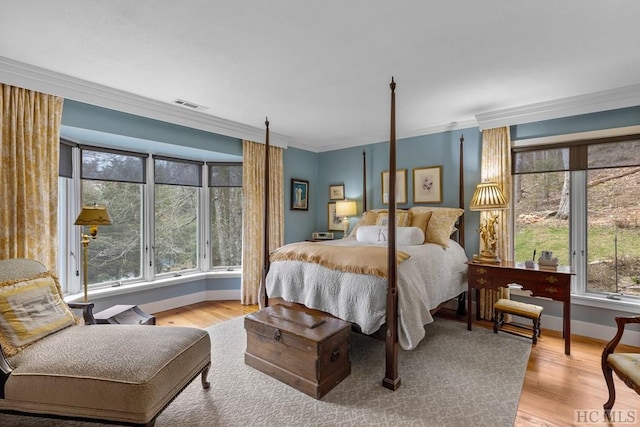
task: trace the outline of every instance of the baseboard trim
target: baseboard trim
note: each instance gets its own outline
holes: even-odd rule
[[[166,299],[165,300],[152,302],[140,305],[141,309],[148,313],[156,313],[206,301],[219,301],[234,300],[239,301],[241,296],[239,289],[233,289],[231,290],[208,290]]]

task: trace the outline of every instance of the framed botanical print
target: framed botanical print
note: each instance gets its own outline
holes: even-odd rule
[[[291,210],[308,210],[309,181],[298,179],[291,179]]]
[[[342,184],[338,185],[330,185],[329,188],[329,200],[344,200],[345,198],[344,193],[345,195],[345,186]]]
[[[400,169],[396,171],[396,204],[407,204],[407,169]],[[382,171],[382,204],[389,204],[389,171]]]
[[[413,168],[413,199],[414,203],[442,203],[442,166],[435,166],[429,167]]]
[[[328,230],[345,231],[342,223],[342,219],[336,215],[336,202],[328,202]]]

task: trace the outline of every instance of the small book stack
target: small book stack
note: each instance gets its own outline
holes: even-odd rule
[[[558,258],[546,259],[547,260],[539,258],[538,263],[540,269],[553,270],[557,270],[558,264]]]

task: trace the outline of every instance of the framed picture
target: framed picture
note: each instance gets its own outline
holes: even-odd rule
[[[305,180],[291,178],[291,210],[308,210],[309,182]]]
[[[396,170],[396,204],[407,204],[407,176],[406,178],[407,170],[405,169]],[[389,171],[382,171],[382,204],[389,204]]]
[[[344,193],[345,195],[345,186],[342,184],[338,185],[330,185],[329,188],[329,200],[344,200],[345,198]]]
[[[413,168],[413,197],[414,203],[442,203],[442,166],[435,166],[429,167]]]
[[[331,230],[343,231],[344,229],[342,223],[342,219],[336,215],[336,202],[328,202],[328,229]]]

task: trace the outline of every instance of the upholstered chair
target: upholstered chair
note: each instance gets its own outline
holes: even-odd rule
[[[636,323],[640,323],[640,315],[634,316],[619,316],[615,318],[617,325],[617,332],[615,336],[605,347],[602,354],[602,368],[609,394],[609,400],[603,405],[607,414],[611,410],[615,402],[616,397],[613,372],[629,387],[640,395],[640,353],[616,353],[615,350],[621,340],[627,324]]]
[[[211,341],[207,331],[195,328],[130,325],[104,325],[92,324],[91,304],[65,304],[56,278],[39,262],[23,259],[0,260],[0,412],[7,412],[113,422],[123,424],[152,426],[160,412],[193,380],[201,374],[203,388],[208,388],[207,374],[210,364]],[[84,322],[80,321],[68,307],[84,308]]]

